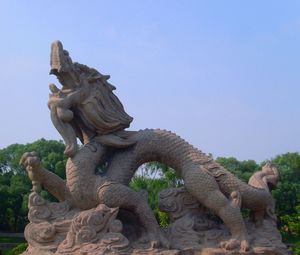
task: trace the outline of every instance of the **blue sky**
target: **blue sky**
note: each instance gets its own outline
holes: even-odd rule
[[[117,87],[116,94],[124,104],[126,111],[135,118],[130,129],[135,130],[146,128],[161,128],[172,130],[200,149],[215,156],[233,156],[239,159],[253,159],[260,161],[273,157],[280,153],[300,151],[300,1],[119,1],[23,1],[1,0],[0,5],[0,23],[1,29],[0,52],[0,83],[1,89],[0,112],[1,119],[0,148],[16,143],[27,143],[43,137],[47,139],[61,139],[51,122],[47,106],[48,94],[48,84],[52,82],[58,84],[55,77],[49,76],[49,58],[51,42],[57,39],[61,40],[72,56],[73,60],[94,67],[103,73],[111,75],[111,83]]]

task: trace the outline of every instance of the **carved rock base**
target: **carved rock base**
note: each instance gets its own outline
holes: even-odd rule
[[[68,202],[58,203],[51,203],[46,201],[35,192],[31,193],[29,200],[29,212],[28,217],[30,221],[25,230],[25,237],[29,244],[27,251],[22,255],[89,255],[112,254],[177,254],[201,254],[205,255],[234,254],[269,254],[279,255],[290,254],[286,247],[282,242],[280,234],[273,222],[265,220],[260,224],[255,224],[249,220],[245,220],[250,239],[250,252],[240,253],[238,248],[230,251],[219,248],[221,242],[229,239],[230,235],[225,225],[211,219],[184,189],[180,188],[165,191],[160,194],[160,209],[168,212],[172,222],[164,231],[170,242],[171,249],[159,249],[152,247],[143,231],[130,213],[119,214],[119,208],[110,208],[103,204],[89,210],[83,211],[69,207]],[[129,220],[130,216],[134,219]]]

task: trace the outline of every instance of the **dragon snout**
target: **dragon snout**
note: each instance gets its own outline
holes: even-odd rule
[[[50,74],[52,74],[56,75],[63,72],[67,72],[72,69],[72,61],[69,55],[68,51],[64,50],[62,43],[58,40],[56,41],[54,41],[51,45],[50,65],[51,67]]]

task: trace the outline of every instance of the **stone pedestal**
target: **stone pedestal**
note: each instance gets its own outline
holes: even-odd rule
[[[205,209],[200,206],[181,188],[161,193],[160,202],[161,209],[167,211],[173,221],[167,229],[163,230],[171,245],[170,249],[157,248],[152,244],[143,239],[143,230],[133,221],[124,223],[117,217],[121,215],[124,222],[124,213],[119,215],[119,208],[110,208],[103,204],[89,210],[81,211],[75,208],[71,209],[67,202],[59,203],[47,202],[35,192],[31,193],[29,200],[29,212],[28,217],[30,221],[25,230],[25,237],[29,244],[27,251],[22,255],[83,255],[118,254],[186,254],[212,255],[263,254],[285,255],[289,253],[286,247],[281,241],[281,237],[273,222],[266,220],[261,224],[257,226],[248,219],[246,224],[250,239],[251,248],[249,252],[242,253],[237,249],[229,251],[219,247],[222,242],[231,238],[228,230],[224,224],[214,221],[206,214]],[[172,206],[177,208],[175,211]]]

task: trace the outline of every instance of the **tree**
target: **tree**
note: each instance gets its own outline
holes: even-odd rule
[[[168,216],[165,212],[160,212],[158,205],[159,204],[158,197],[159,192],[164,189],[172,187],[179,187],[183,185],[183,180],[176,175],[175,171],[171,168],[161,163],[157,162],[151,162],[142,166],[131,181],[129,186],[136,191],[145,190],[148,194],[148,202],[156,217],[161,227],[166,227],[170,221]]]
[[[41,139],[35,142],[27,144],[14,144],[0,150],[0,226],[0,230],[13,231],[22,231],[27,221],[27,215],[28,211],[27,207],[29,194],[31,189],[31,182],[27,176],[26,172],[19,164],[21,156],[26,152],[36,151],[40,156],[43,166],[49,170],[57,174],[63,178],[65,178],[65,167],[66,159],[63,154],[64,148],[64,144],[60,141],[48,141],[44,139]],[[43,196],[48,199],[53,200],[53,197],[47,192],[43,191]]]
[[[272,163],[276,165],[280,171],[280,182],[276,190],[273,191],[273,195],[275,199],[276,203],[276,212],[278,219],[278,224],[280,228],[281,232],[283,236],[283,240],[289,242],[293,242],[298,240],[298,242],[294,248],[294,254],[300,254],[300,188],[300,155],[297,153],[287,153],[285,154],[279,155],[272,159]]]

